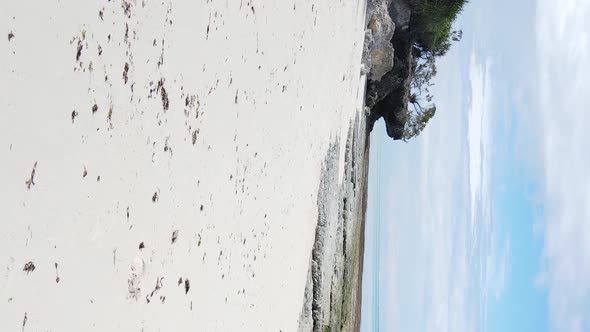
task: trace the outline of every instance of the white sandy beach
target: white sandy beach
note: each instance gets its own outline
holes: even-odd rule
[[[176,1],[172,2],[51,0],[47,1],[2,1],[0,10],[0,108],[0,212],[0,331],[294,331],[298,328],[318,214],[317,195],[322,162],[331,141],[345,143],[350,123],[361,110],[360,66],[364,31],[364,1]],[[22,271],[28,261],[34,262],[34,272]]]

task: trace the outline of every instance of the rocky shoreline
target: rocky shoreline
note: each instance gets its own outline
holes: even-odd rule
[[[366,75],[367,82],[364,100],[365,113],[359,113],[350,127],[346,144],[340,144],[337,139],[330,146],[324,160],[318,192],[318,218],[305,291],[304,301],[299,320],[299,331],[327,332],[342,331],[359,331],[361,315],[362,273],[364,245],[364,229],[367,197],[370,133],[375,122],[382,117],[385,121],[388,135],[395,140],[402,139],[407,120],[407,108],[409,97],[412,67],[414,62],[408,29],[411,15],[410,6],[403,0],[368,0],[366,11],[366,27],[362,63],[362,75]],[[341,183],[338,178],[338,162],[341,146],[345,148],[344,174]]]
[[[330,147],[325,156],[318,192],[318,219],[305,292],[305,297],[299,321],[299,331],[329,332],[340,331],[358,331],[360,327],[362,261],[364,244],[364,218],[366,209],[369,141],[366,118],[359,113],[350,127],[346,143],[341,145],[337,140]],[[338,176],[338,164],[341,146],[345,147],[344,173],[340,182]]]

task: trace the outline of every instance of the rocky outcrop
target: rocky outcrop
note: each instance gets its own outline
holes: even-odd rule
[[[411,74],[414,63],[412,52],[412,40],[408,29],[410,21],[411,11],[408,3],[403,0],[370,0],[369,3],[376,7],[368,6],[368,17],[370,17],[367,30],[373,32],[372,26],[383,26],[372,21],[377,19],[381,22],[388,21],[380,16],[382,12],[382,5],[387,5],[387,15],[395,27],[394,32],[387,44],[394,49],[391,67],[388,69],[389,61],[386,65],[381,61],[379,66],[375,66],[375,62],[371,63],[370,72],[368,79],[366,95],[366,105],[370,110],[368,125],[371,131],[375,121],[381,118],[385,121],[388,135],[394,139],[402,139],[405,126],[408,119],[408,114],[407,110],[410,93]],[[379,44],[374,40],[372,45],[371,54],[389,54],[388,48],[383,41]],[[385,57],[371,57],[370,61],[383,60]],[[376,51],[379,46],[380,50]]]
[[[390,0],[389,6],[388,8],[389,14],[397,29],[404,31],[408,29],[409,27],[411,15],[411,10],[409,5],[406,1],[400,0]]]
[[[373,123],[382,117],[385,122],[388,135],[395,140],[402,139],[405,126],[408,119],[408,114],[407,109],[409,100],[412,68],[414,60],[412,54],[412,45],[406,31],[398,31],[392,40],[394,46],[396,50],[393,69],[384,75],[380,81],[368,81],[366,97],[366,104],[371,110],[369,117],[369,127],[372,131]]]
[[[369,0],[367,6],[367,29],[365,35],[365,47],[363,56],[365,65],[369,70],[369,80],[379,81],[381,77],[391,70],[393,66],[394,49],[391,40],[394,34],[395,26],[389,13],[388,5],[390,0]]]

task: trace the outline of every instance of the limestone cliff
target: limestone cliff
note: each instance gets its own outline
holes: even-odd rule
[[[371,110],[368,123],[370,130],[378,119],[383,118],[386,124],[388,135],[394,139],[401,139],[408,119],[407,108],[410,92],[411,74],[414,63],[411,38],[408,28],[410,23],[411,11],[410,7],[405,0],[369,0],[367,11],[367,26],[365,42],[365,50],[363,60],[369,71],[366,98],[366,105]]]

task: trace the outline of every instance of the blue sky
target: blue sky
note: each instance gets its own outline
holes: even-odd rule
[[[464,33],[463,39],[441,60],[434,93],[439,112],[422,135],[409,143],[393,142],[386,137],[382,123],[377,124],[372,134],[369,202],[367,220],[366,263],[363,284],[362,331],[590,331],[590,153],[586,153],[590,140],[590,83],[585,82],[590,69],[590,0],[472,0],[456,24]]]

